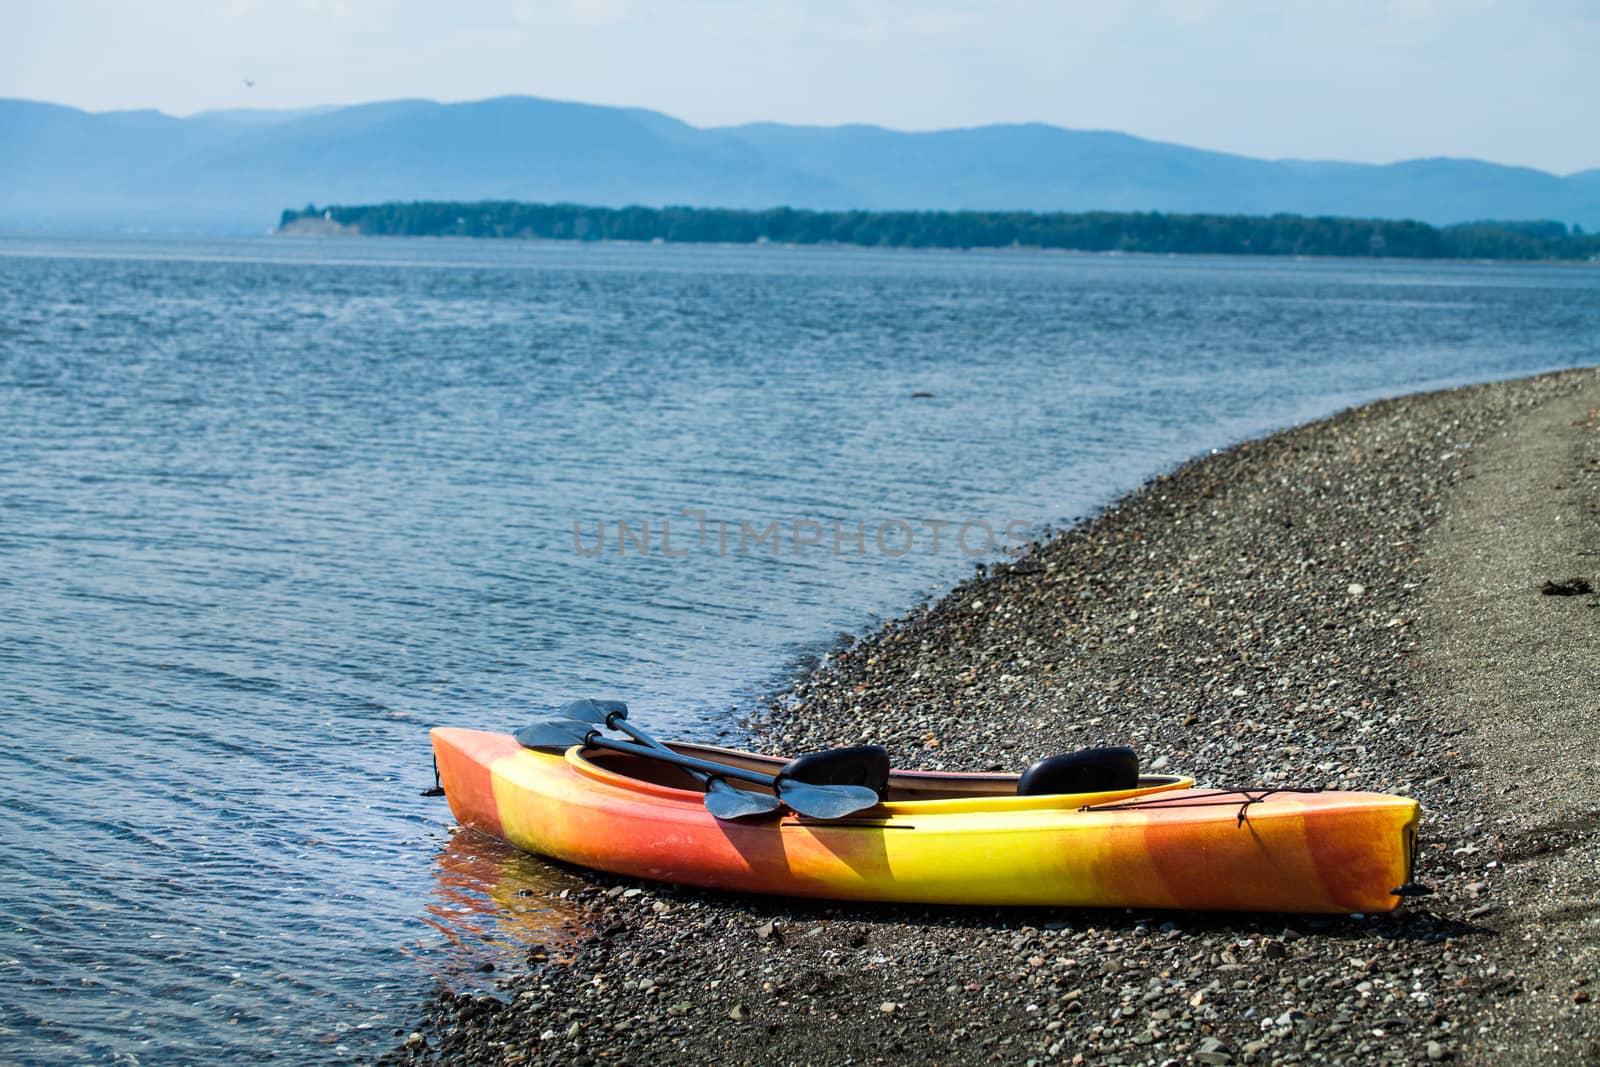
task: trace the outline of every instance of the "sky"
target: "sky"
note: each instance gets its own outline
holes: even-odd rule
[[[0,0],[0,94],[100,110],[155,108],[178,116],[215,108],[295,108],[409,97],[456,101],[512,94],[652,108],[701,126],[764,120],[825,125],[859,122],[913,130],[1035,120],[1079,129],[1107,129],[1251,156],[1381,162],[1440,155],[1477,158],[1565,173],[1600,166],[1600,0],[971,0],[462,0],[429,4],[413,0]]]

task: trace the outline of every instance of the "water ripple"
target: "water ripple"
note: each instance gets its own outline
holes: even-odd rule
[[[712,735],[735,704],[808,652],[972,570],[953,538],[962,523],[1067,522],[1183,457],[1378,395],[1596,361],[1600,283],[1592,269],[1029,255],[592,247],[423,241],[0,240],[0,703],[9,732],[1,752],[0,1059],[9,1062],[327,1062],[388,1048],[433,983],[484,983],[477,966],[572,936],[571,875],[471,834],[449,835],[443,803],[418,795],[432,783],[425,729],[435,723],[505,728],[577,693],[625,695],[659,726]],[[898,521],[922,530],[913,552],[880,552],[876,532]],[[605,552],[591,558],[574,546],[573,527],[609,524]],[[618,522],[649,543],[618,553]],[[933,521],[951,524],[936,555],[926,535]]]

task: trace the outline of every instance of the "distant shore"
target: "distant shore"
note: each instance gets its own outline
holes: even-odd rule
[[[1172,254],[1522,261],[1600,261],[1600,237],[1555,221],[1488,221],[1436,227],[1415,221],[1286,215],[1259,216],[1146,212],[814,211],[779,208],[762,211],[680,207],[605,207],[496,201],[492,202],[399,202],[283,211],[278,232],[287,236],[413,236],[730,245],[838,245],[879,248],[1027,250]]]
[[[494,997],[442,995],[392,1063],[992,1063],[1547,1062],[1600,1056],[1600,912],[1600,821],[1581,754],[1599,749],[1600,600],[1594,594],[1544,595],[1542,583],[1600,585],[1600,372],[1593,368],[1379,402],[1189,462],[1010,565],[997,566],[839,653],[748,718],[754,745],[789,752],[871,740],[889,746],[897,766],[1018,768],[1043,755],[1098,743],[1132,743],[1148,766],[1194,774],[1204,784],[1318,785],[1406,793],[1425,802],[1420,876],[1439,892],[1390,916],[1345,918],[1075,910],[884,907],[738,897],[583,873],[595,935],[564,958],[541,952]]]

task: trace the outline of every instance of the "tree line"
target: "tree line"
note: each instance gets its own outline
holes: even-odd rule
[[[400,203],[284,210],[279,228],[290,233],[332,223],[372,236],[442,236],[560,240],[746,244],[765,243],[954,249],[1027,248],[1100,252],[1380,257],[1429,259],[1580,260],[1600,258],[1600,237],[1557,221],[1484,221],[1437,227],[1414,221],[1278,214],[1266,216],[1148,212],[904,211],[817,211],[782,208],[761,210],[679,207],[605,207],[501,201]]]

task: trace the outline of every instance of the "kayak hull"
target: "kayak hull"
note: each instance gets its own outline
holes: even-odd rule
[[[530,852],[617,874],[733,891],[838,899],[973,905],[1028,905],[1340,913],[1389,911],[1401,900],[1392,891],[1408,881],[1419,805],[1407,798],[1364,793],[1194,790],[1187,779],[1153,779],[1122,793],[1047,797],[1004,796],[998,789],[1015,780],[993,775],[989,795],[938,798],[938,775],[896,775],[903,782],[927,781],[931,799],[893,800],[844,820],[820,821],[793,816],[722,823],[705,811],[702,794],[686,784],[635,778],[594,750],[554,754],[525,749],[509,735],[440,727],[431,733],[441,782],[457,821]]]

